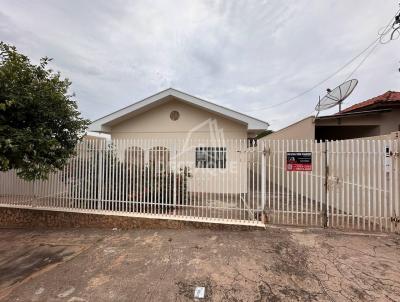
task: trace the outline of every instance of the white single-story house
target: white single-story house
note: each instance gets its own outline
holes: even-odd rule
[[[221,192],[221,185],[216,183],[221,179],[222,172],[226,182],[226,193],[243,192],[247,182],[246,172],[248,159],[238,151],[247,148],[247,140],[268,129],[268,123],[222,106],[204,100],[174,89],[170,88],[156,94],[96,120],[89,126],[88,131],[109,134],[112,140],[118,141],[120,150],[126,150],[119,156],[127,158],[130,152],[134,153],[131,157],[147,163],[156,160],[162,161],[166,166],[183,165],[188,167],[194,177],[189,185],[189,190],[196,191],[196,177],[204,185],[204,177],[208,178],[206,192]],[[244,172],[239,186],[237,182],[239,170]],[[205,176],[204,171],[212,172]]]
[[[190,139],[212,139],[209,132],[209,126],[210,122],[216,123],[218,129],[222,130],[226,139],[245,139],[254,137],[261,132],[266,130],[269,125],[268,123],[233,110],[204,100],[172,88],[170,88],[142,100],[96,120],[89,127],[88,131],[111,134],[112,139],[128,138],[131,139],[155,139],[186,139],[189,132],[192,135]]]

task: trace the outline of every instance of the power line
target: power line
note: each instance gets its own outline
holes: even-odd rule
[[[370,50],[367,54],[353,70],[346,78],[344,81],[345,81],[349,80],[352,76],[362,65],[368,58],[373,52],[377,47],[379,44],[377,41],[376,43]]]
[[[382,44],[386,44],[390,42],[399,38],[400,36],[400,9],[399,9],[396,14],[393,22],[391,25],[387,26],[379,31],[380,39],[380,43]],[[391,32],[390,36],[389,32]],[[389,38],[386,37],[389,36]]]
[[[346,79],[348,79],[366,60],[370,56],[374,50],[379,44],[383,36],[388,33],[388,29],[391,25],[393,20],[397,15],[400,11],[400,8],[390,20],[389,23],[385,26],[383,32],[379,32],[379,36],[371,43],[364,49],[354,57],[347,62],[341,67],[339,68],[327,77],[322,80],[314,85],[310,88],[294,96],[279,103],[274,104],[266,107],[262,107],[254,110],[246,111],[249,112],[253,112],[262,110],[266,110],[280,106],[288,103],[293,101],[302,96],[310,92],[325,82],[332,78],[337,74],[348,66],[366,52],[372,47],[371,51],[364,57],[360,64],[356,66],[356,67],[350,74]]]

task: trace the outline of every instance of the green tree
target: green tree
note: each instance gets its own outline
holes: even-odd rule
[[[41,59],[39,65],[32,64],[27,56],[17,52],[16,48],[0,41],[0,170],[5,171],[16,168],[20,177],[26,180],[45,179],[50,172],[61,169],[73,154],[77,143],[82,136],[89,122],[81,117],[74,99],[74,95],[69,93],[70,81],[61,77],[60,72],[55,72],[47,67],[51,59],[45,57]]]
[[[256,136],[256,139],[259,139],[266,136],[271,134],[275,132],[272,130],[266,130],[262,132]]]

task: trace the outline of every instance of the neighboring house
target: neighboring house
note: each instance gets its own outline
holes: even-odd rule
[[[146,164],[153,161],[162,161],[162,166],[168,166],[183,162],[190,168],[192,173],[208,170],[215,173],[207,176],[209,182],[207,192],[218,191],[216,183],[222,172],[231,174],[226,177],[227,184],[227,192],[238,192],[240,187],[235,184],[237,176],[233,170],[227,167],[233,163],[245,170],[247,163],[236,151],[247,147],[247,140],[256,136],[267,129],[269,124],[263,121],[190,95],[180,91],[170,88],[94,121],[89,127],[88,131],[110,134],[111,138],[119,141],[119,150],[124,149],[126,155],[120,154],[120,158],[134,158]],[[245,185],[245,177],[242,184]]]
[[[311,116],[286,127],[267,136],[262,139],[305,139],[328,140],[338,140],[387,135],[400,130],[400,92],[389,91],[383,94],[365,101],[358,103],[343,110],[339,113],[333,115],[316,117]]]
[[[83,136],[83,140],[86,141],[103,141],[107,139],[106,137],[101,137],[103,136],[97,135],[86,134]]]

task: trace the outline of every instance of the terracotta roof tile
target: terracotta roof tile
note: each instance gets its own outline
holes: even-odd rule
[[[359,111],[364,108],[376,105],[384,105],[388,104],[395,103],[400,105],[400,92],[392,91],[387,91],[387,92],[383,94],[367,100],[353,105],[341,111],[341,113],[343,113],[355,111]]]

